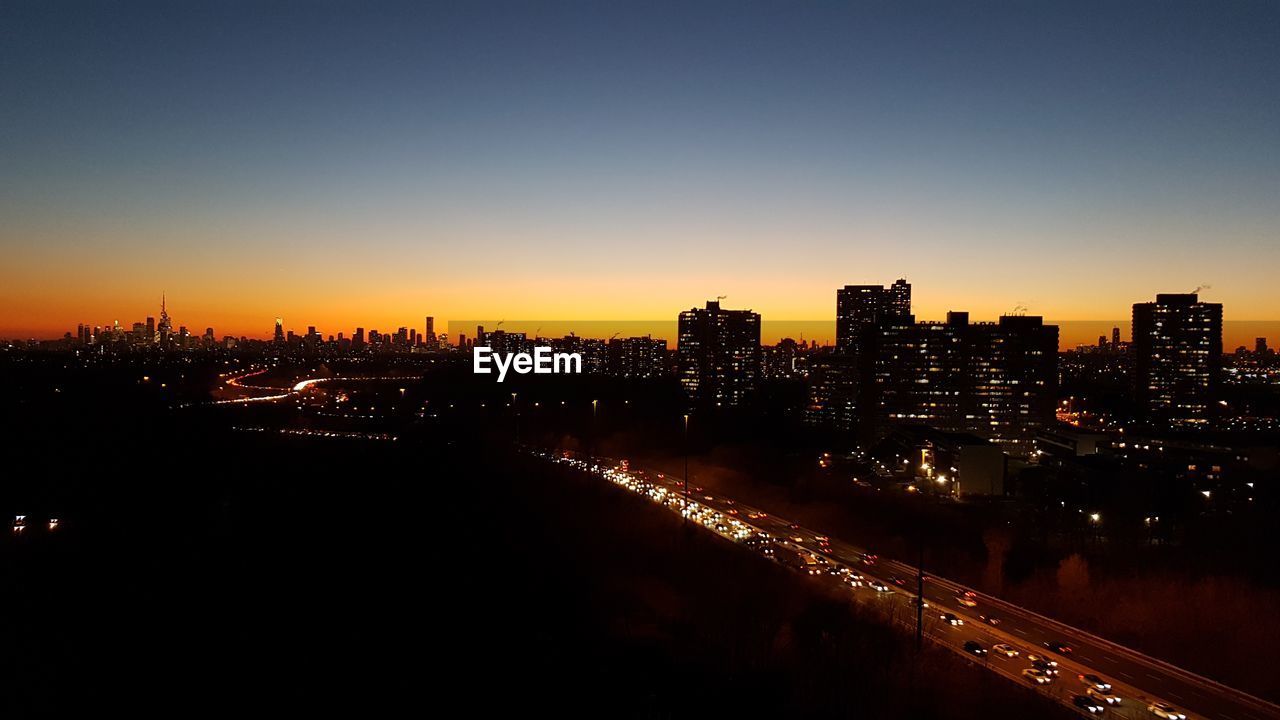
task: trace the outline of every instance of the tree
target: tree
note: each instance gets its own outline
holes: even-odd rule
[[[1057,581],[1060,591],[1067,597],[1076,598],[1087,593],[1090,583],[1088,561],[1078,553],[1074,553],[1061,560],[1057,572]]]

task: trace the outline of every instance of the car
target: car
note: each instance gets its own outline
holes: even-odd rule
[[[1074,706],[1090,714],[1099,715],[1105,711],[1105,706],[1099,704],[1090,697],[1083,695],[1073,695],[1071,699]]]
[[[1028,654],[1027,659],[1032,662],[1042,662],[1052,667],[1056,668],[1058,665],[1057,661],[1040,655],[1032,654]]]
[[[1121,705],[1121,698],[1111,690],[1102,690],[1092,687],[1088,687],[1085,692],[1090,697],[1107,705]]]
[[[1161,702],[1154,702],[1148,706],[1148,711],[1156,717],[1168,720],[1186,720],[1187,716],[1178,710],[1174,706]]]
[[[1089,686],[1102,691],[1108,691],[1112,688],[1111,684],[1098,676],[1090,673],[1091,674],[1082,674],[1078,676],[1080,680]]]
[[[846,576],[844,580],[847,585],[852,588],[859,588],[864,586],[864,582],[861,576],[853,575]]]
[[[985,615],[980,615],[979,618],[982,622],[994,626],[1000,625],[1001,621],[1000,619],[993,616]]]
[[[956,597],[956,601],[961,605],[968,607],[976,607],[978,603],[977,603],[975,594],[967,591]]]
[[[869,587],[878,593],[886,593],[892,591],[889,587],[883,583],[878,581],[872,581],[869,583]]]
[[[979,657],[985,657],[988,651],[980,643],[970,640],[972,641],[966,641],[963,646],[964,651]]]
[[[999,643],[992,646],[991,650],[994,652],[1007,658],[1018,657],[1019,651],[1009,644],[1003,643]]]
[[[1072,647],[1061,641],[1051,641],[1044,643],[1044,646],[1051,651],[1061,655],[1071,654],[1074,651]]]
[[[900,587],[905,587],[906,581],[896,576],[890,576],[889,580],[894,584]]]
[[[1021,673],[1024,678],[1037,685],[1044,685],[1052,682],[1052,677],[1041,670],[1034,667],[1023,669]]]
[[[949,625],[954,626],[963,626],[965,621],[952,613],[947,612],[940,615],[940,618]]]
[[[874,565],[878,559],[878,555],[868,552],[863,552],[860,557],[861,561],[866,565]]]
[[[1028,659],[1032,664],[1032,667],[1036,668],[1051,676],[1055,676],[1059,675],[1059,671],[1055,663],[1049,663],[1042,659],[1036,658],[1037,657],[1029,654]]]

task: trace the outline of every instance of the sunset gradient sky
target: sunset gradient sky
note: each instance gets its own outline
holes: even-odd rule
[[[0,9],[0,337],[55,337],[81,323],[129,323],[155,313],[164,290],[176,319],[197,331],[266,337],[277,314],[295,329],[316,324],[324,333],[475,317],[663,319],[717,295],[774,319],[830,319],[837,286],[909,278],[918,317],[938,319],[952,307],[989,320],[1017,305],[1060,320],[1128,318],[1131,303],[1210,284],[1205,299],[1224,303],[1228,320],[1280,320],[1280,3],[1176,2],[967,3],[695,2],[671,3],[5,2]]]

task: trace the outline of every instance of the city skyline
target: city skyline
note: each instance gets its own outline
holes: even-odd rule
[[[631,318],[529,319],[496,315],[486,319],[447,319],[437,315],[431,316],[438,334],[446,334],[454,343],[460,331],[472,338],[477,325],[486,325],[491,331],[499,323],[505,323],[509,330],[547,337],[559,337],[573,333],[585,337],[608,337],[615,328],[624,329],[623,334],[635,337],[648,335],[673,344],[678,334],[676,318]],[[421,336],[425,325],[422,312],[417,314],[418,321],[405,321],[401,315],[392,316],[384,323],[357,318],[344,325],[322,323],[307,319],[293,322],[283,315],[265,315],[263,326],[240,331],[200,319],[187,320],[185,312],[173,328],[184,327],[194,336],[203,335],[205,328],[214,328],[216,338],[231,337],[264,340],[273,338],[275,320],[283,320],[283,331],[300,333],[313,326],[323,336],[350,335],[355,329],[374,330],[390,335],[400,328],[416,329]],[[1083,345],[1092,345],[1102,336],[1109,336],[1117,327],[1126,341],[1131,335],[1132,318],[1063,320],[1022,307],[988,317],[962,309],[966,303],[957,300],[941,317],[915,315],[918,321],[943,323],[950,312],[966,312],[977,322],[996,323],[1002,316],[1019,314],[1040,315],[1046,323],[1060,326],[1059,350],[1064,351]],[[801,339],[834,346],[837,342],[837,320],[834,306],[828,317],[817,319],[773,319],[749,306],[761,315],[762,342],[769,346],[785,339]],[[1280,321],[1226,321],[1222,324],[1224,353],[1239,347],[1252,347],[1259,336],[1280,343]],[[40,334],[7,334],[0,327],[0,340],[56,340],[68,333],[74,335],[77,326],[111,328],[115,321],[126,331],[136,322],[159,317],[159,312],[154,309],[135,315],[128,315],[98,322],[85,318]]]
[[[293,317],[328,327],[391,323],[431,306],[439,317],[503,317],[514,307],[531,317],[661,318],[695,300],[723,295],[773,318],[824,318],[831,287],[878,277],[912,277],[919,316],[940,319],[956,308],[990,320],[1018,305],[1059,320],[1122,318],[1137,299],[1210,285],[1228,320],[1280,320],[1280,298],[1271,269],[1280,265],[1280,166],[1277,11],[1273,4],[1237,4],[1230,12],[1191,3],[1009,8],[984,12],[928,3],[929,13],[872,5],[814,7],[802,12],[714,3],[660,7],[477,4],[463,9],[387,3],[377,14],[306,3],[263,7],[217,4],[185,15],[156,13],[143,3],[76,9],[10,3],[0,13],[0,76],[15,100],[2,113],[0,336],[46,335],[109,308],[126,316],[150,311],[157,286],[182,299],[183,314],[240,335],[258,331],[263,315]]]

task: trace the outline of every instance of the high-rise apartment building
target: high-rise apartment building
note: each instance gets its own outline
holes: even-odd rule
[[[743,405],[756,389],[761,371],[761,342],[760,314],[747,310],[723,310],[718,301],[707,301],[705,309],[694,308],[680,313],[678,321],[677,374],[693,405],[707,407],[730,407]]]
[[[1011,456],[1026,457],[1031,453],[1036,431],[1052,423],[1056,398],[1058,329],[1037,316],[1002,316],[997,323],[970,323],[967,312],[950,312],[945,323],[892,322],[879,325],[870,345],[875,356],[874,386],[862,392],[863,401],[875,404],[871,411],[876,436],[896,425],[918,424],[955,432],[969,432],[991,440]]]
[[[660,377],[668,374],[667,365],[667,350],[665,340],[643,337],[614,338],[608,342],[608,373],[615,377],[638,379],[644,379]]]
[[[891,286],[847,286],[837,291],[837,352],[814,358],[810,372],[810,402],[805,415],[809,421],[852,432],[862,445],[874,443],[896,426],[921,425],[946,431],[973,433],[994,442],[1012,456],[1028,456],[1037,430],[1052,422],[1055,402],[1058,328],[1032,316],[1004,316],[996,323],[971,323],[967,312],[950,312],[945,322],[916,322],[910,311],[910,285],[901,279]]]
[[[1180,294],[1158,294],[1154,302],[1133,304],[1133,388],[1138,409],[1148,420],[1181,425],[1206,423],[1215,401],[1221,366],[1222,342],[1222,304],[1200,302],[1194,293]]]
[[[856,350],[861,330],[889,320],[908,318],[911,314],[911,285],[903,278],[886,287],[875,285],[848,285],[837,291],[836,324],[836,346],[838,351],[848,353]]]

